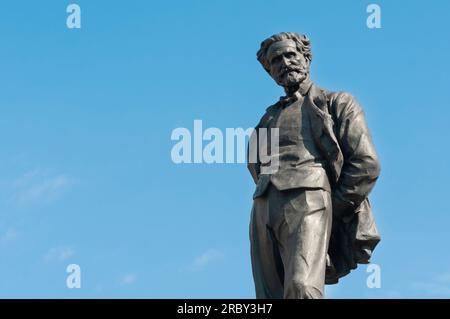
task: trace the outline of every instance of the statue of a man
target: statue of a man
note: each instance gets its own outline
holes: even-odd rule
[[[255,161],[249,161],[248,167],[256,184],[250,227],[251,255],[253,274],[257,298],[323,298],[325,284],[333,284],[356,267],[357,263],[368,263],[373,250],[380,239],[372,214],[368,197],[380,173],[380,166],[362,109],[353,96],[344,92],[329,92],[312,83],[309,76],[310,65],[312,58],[310,42],[306,36],[291,32],[284,32],[272,36],[261,43],[261,47],[257,54],[258,60],[278,85],[283,87],[286,95],[268,109],[256,127],[254,138],[260,139],[259,129],[278,129],[278,145],[277,150],[269,149],[269,158],[277,161],[278,168],[275,172],[264,173],[262,169],[267,163],[262,163],[259,155]]]

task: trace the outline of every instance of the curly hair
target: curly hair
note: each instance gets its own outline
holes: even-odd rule
[[[311,44],[309,38],[305,35],[301,35],[297,33],[293,32],[282,32],[277,34],[273,35],[262,42],[260,48],[257,53],[257,58],[267,72],[269,73],[270,67],[270,61],[268,61],[266,56],[269,48],[272,44],[279,41],[288,40],[293,40],[296,44],[298,51],[311,63],[312,59]]]

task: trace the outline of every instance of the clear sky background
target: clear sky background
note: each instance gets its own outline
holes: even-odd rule
[[[123,1],[77,0],[82,10],[82,29],[70,31],[66,26],[68,1],[49,1],[3,1],[0,5],[0,156],[0,297],[53,297],[254,298],[249,251],[248,227],[254,186],[245,164],[174,164],[171,159],[171,131],[178,127],[193,128],[193,120],[202,119],[204,127],[253,128],[267,107],[283,94],[256,61],[255,54],[262,39],[281,31],[294,31],[310,35],[313,50],[312,79],[319,85],[330,90],[345,90],[354,94],[363,105],[382,165],[382,174],[370,198],[382,239],[371,261],[381,266],[381,289],[370,289],[366,287],[367,267],[363,265],[326,291],[329,298],[371,298],[450,297],[449,209],[449,100],[450,49],[448,16],[450,1],[376,1],[382,8],[382,28],[374,31],[366,27],[368,1],[283,1],[203,1]],[[81,266],[83,287],[71,290],[66,287],[66,265],[75,263]]]

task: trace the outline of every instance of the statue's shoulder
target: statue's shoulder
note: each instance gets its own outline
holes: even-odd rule
[[[335,92],[329,91],[325,91],[326,93],[327,98],[330,104],[348,104],[356,102],[356,98],[350,93],[345,91],[339,91]]]
[[[276,103],[271,105],[265,109],[265,112],[257,125],[257,127],[263,127],[267,126],[271,119],[273,119],[275,115],[279,105],[279,102]]]
[[[329,113],[335,118],[339,119],[356,112],[357,113],[362,112],[362,109],[356,98],[350,93],[345,91],[332,91],[326,90],[322,88],[318,88],[326,99]]]
[[[271,114],[275,113],[279,106],[281,102],[280,103],[281,99],[280,97],[280,101],[277,102],[271,105],[265,109],[265,114],[263,115]]]
[[[343,91],[331,91],[323,88],[315,84],[313,84],[309,92],[312,97],[313,100],[318,99],[316,98],[325,99],[329,104],[346,103],[350,102],[355,99],[354,98],[350,93]]]

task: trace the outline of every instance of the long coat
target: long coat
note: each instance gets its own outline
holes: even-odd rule
[[[380,238],[374,219],[368,197],[380,173],[380,165],[365,118],[363,110],[354,97],[344,92],[328,92],[313,84],[306,95],[303,107],[308,107],[312,113],[311,122],[315,142],[327,161],[327,171],[332,188],[333,214],[333,223],[328,252],[326,275],[326,284],[332,284],[337,283],[339,278],[346,275],[359,264],[365,264],[370,262],[370,258]],[[252,176],[259,187],[258,182],[263,182],[260,178],[260,161],[247,164]],[[257,126],[256,130],[272,119],[277,105],[277,103],[267,109],[266,113]]]

